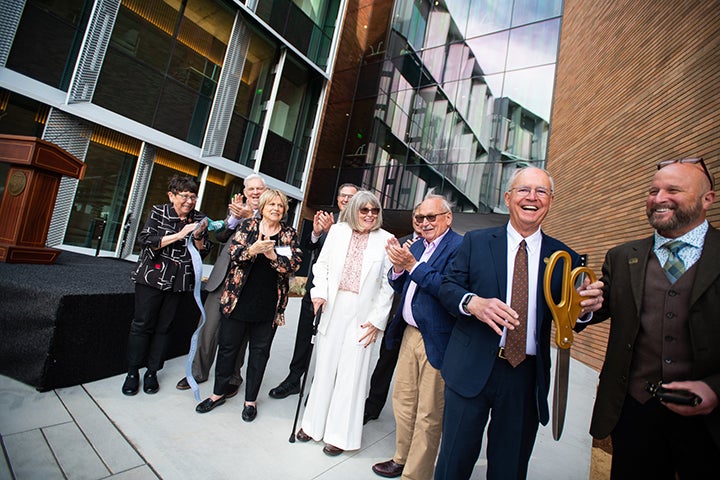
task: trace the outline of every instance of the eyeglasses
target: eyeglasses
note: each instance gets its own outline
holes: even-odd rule
[[[544,187],[538,187],[532,188],[528,186],[522,186],[518,187],[515,187],[508,190],[515,191],[519,197],[527,197],[534,190],[536,195],[539,198],[545,198],[551,195],[552,191]]]
[[[371,214],[375,216],[379,215],[380,209],[381,208],[371,208],[363,207],[359,209],[360,214],[365,215]]]
[[[710,182],[711,190],[714,190],[714,179],[712,175],[709,171],[703,159],[704,158],[689,158],[673,160],[668,160],[662,161],[657,164],[657,169],[659,170],[669,165],[676,163],[695,164],[699,164],[701,165],[706,176]]]
[[[415,214],[414,219],[417,224],[421,224],[426,220],[430,223],[431,223],[435,222],[438,216],[443,215],[450,213],[451,212],[447,211],[441,213],[425,215],[416,215]]]
[[[174,195],[178,197],[182,198],[183,202],[189,201],[194,202],[196,202],[198,198],[196,195],[183,194],[175,193]]]
[[[348,199],[352,198],[354,194],[338,194],[338,198],[347,199]]]

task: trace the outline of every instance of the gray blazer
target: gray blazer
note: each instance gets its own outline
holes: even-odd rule
[[[215,234],[215,239],[222,244],[222,247],[218,254],[216,261],[205,285],[205,290],[212,292],[224,286],[224,281],[228,271],[230,263],[230,257],[227,250],[231,242],[228,241],[233,237],[237,228],[226,228]]]

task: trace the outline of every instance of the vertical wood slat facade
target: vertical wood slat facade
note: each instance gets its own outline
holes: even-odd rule
[[[578,252],[588,254],[590,267],[599,274],[606,251],[614,245],[653,234],[645,214],[645,201],[650,180],[660,160],[702,156],[716,179],[720,179],[720,1],[701,0],[660,2],[649,0],[620,0],[609,2],[590,0],[565,0],[547,166],[556,181],[556,196],[550,213],[543,226],[544,230],[562,240]],[[602,367],[610,322],[587,328],[577,337],[572,356],[596,369]],[[720,228],[720,201],[716,201],[709,213],[709,223]]]

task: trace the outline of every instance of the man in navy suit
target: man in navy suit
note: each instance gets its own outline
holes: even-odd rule
[[[543,233],[540,227],[552,204],[554,189],[552,178],[545,170],[529,167],[514,171],[504,196],[511,218],[506,226],[467,233],[440,290],[440,298],[447,309],[458,315],[443,361],[442,374],[445,381],[445,408],[440,451],[434,479],[460,480],[469,478],[480,453],[483,433],[492,409],[488,432],[488,460],[487,479],[525,479],[539,423],[546,424],[549,418],[547,399],[550,371],[550,338],[552,317],[543,294],[544,259],[560,249],[570,252],[574,266],[579,264],[579,256],[559,241]],[[587,279],[580,289],[583,296],[581,317],[600,308],[602,301],[601,281],[590,284]],[[514,339],[506,344],[508,332],[516,329],[523,334],[524,349],[518,347],[511,356],[505,348],[520,344]],[[512,299],[513,277],[525,278],[525,286],[516,297],[524,297],[522,302]],[[561,273],[559,268],[551,283],[554,298],[560,298]],[[514,275],[516,255],[525,261],[525,274]]]
[[[396,450],[392,459],[375,464],[372,468],[376,474],[390,478],[402,475],[409,479],[431,479],[440,439],[443,407],[443,382],[440,372],[445,350],[455,319],[440,303],[438,296],[443,276],[449,268],[463,238],[451,229],[452,219],[451,204],[441,195],[429,194],[414,212],[415,223],[420,226],[423,240],[404,246],[394,237],[389,240],[386,249],[393,266],[388,276],[392,286],[401,297],[397,310],[386,331],[386,344],[389,349],[400,347],[392,399],[396,425]]]

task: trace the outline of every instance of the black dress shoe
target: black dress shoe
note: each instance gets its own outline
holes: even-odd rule
[[[378,463],[372,466],[373,472],[380,476],[388,478],[393,478],[401,476],[405,465],[398,464],[392,459],[385,462]]]
[[[303,429],[302,428],[297,432],[296,437],[296,439],[301,442],[307,442],[313,439],[311,437],[305,433]]]
[[[245,405],[245,406],[242,412],[242,417],[243,421],[247,422],[251,422],[256,418],[257,414],[257,410],[256,406],[252,405]]]
[[[122,394],[130,396],[137,394],[139,389],[139,373],[128,373],[122,387]]]
[[[367,424],[369,421],[378,419],[379,418],[379,414],[375,414],[366,412],[363,417],[363,425]]]
[[[337,456],[343,453],[345,451],[342,449],[334,446],[330,444],[326,444],[323,449],[323,451],[326,455],[331,456]]]
[[[146,394],[156,394],[159,390],[159,385],[156,372],[148,371],[144,374],[143,383],[143,389]]]
[[[187,390],[191,388],[186,377],[184,377],[180,379],[176,385],[176,389],[181,390]]]
[[[238,393],[239,389],[239,385],[237,385],[229,384],[227,388],[226,389],[225,398],[229,399],[230,398],[234,397]]]
[[[288,396],[294,394],[298,394],[300,390],[300,386],[296,383],[291,383],[283,382],[275,388],[271,389],[269,393],[270,397],[278,399],[286,398]]]
[[[205,399],[205,400],[196,406],[196,413],[207,413],[214,409],[217,406],[224,404],[226,400],[224,396],[219,399],[214,401],[210,398]]]

